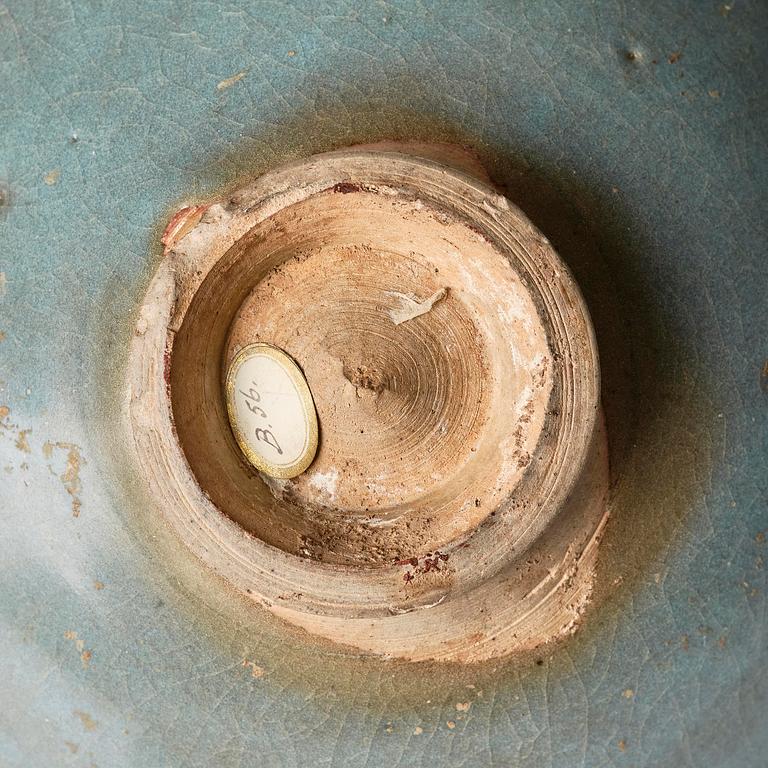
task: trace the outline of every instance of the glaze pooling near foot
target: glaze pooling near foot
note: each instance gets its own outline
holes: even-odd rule
[[[606,453],[599,411],[598,363],[590,323],[578,290],[548,243],[513,205],[475,177],[421,157],[372,149],[331,153],[273,172],[228,199],[209,204],[198,220],[173,239],[146,300],[134,346],[130,419],[138,451],[165,515],[185,542],[217,573],[276,613],[316,634],[368,651],[410,659],[441,658],[480,659],[543,643],[576,627],[589,594],[597,542],[605,517]],[[312,392],[319,428],[318,452],[303,474],[269,478],[245,461],[227,422],[225,374],[242,350],[255,343],[273,344],[295,360]]]

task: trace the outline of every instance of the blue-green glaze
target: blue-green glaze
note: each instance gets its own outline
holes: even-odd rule
[[[768,528],[768,379],[766,229],[768,8],[761,2],[312,2],[0,2],[0,273],[0,404],[10,409],[0,429],[0,766],[343,766],[762,767],[768,758],[768,643],[764,533]],[[160,256],[159,231],[180,202],[204,198],[289,158],[380,137],[460,141],[476,150],[496,179],[554,243],[584,289],[598,332],[615,483],[614,515],[602,547],[595,604],[582,631],[568,642],[529,657],[476,667],[409,665],[357,658],[299,635],[234,596],[179,547],[159,522],[127,445],[121,420],[125,367],[137,304]],[[83,459],[77,478],[65,464],[73,455]],[[245,659],[266,670],[255,678]]]

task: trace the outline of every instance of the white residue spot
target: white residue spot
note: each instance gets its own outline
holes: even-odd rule
[[[448,288],[441,288],[429,297],[421,301],[411,294],[405,294],[394,291],[388,291],[387,294],[397,299],[400,305],[398,308],[388,310],[389,315],[395,325],[399,325],[409,320],[425,314],[430,311],[435,304],[447,296]]]
[[[396,516],[398,517],[388,519],[380,518],[372,518],[362,521],[370,527],[388,527],[394,525],[403,515]]]
[[[335,499],[336,490],[339,474],[337,469],[332,469],[325,473],[315,472],[309,479],[310,486],[326,494],[331,500]]]

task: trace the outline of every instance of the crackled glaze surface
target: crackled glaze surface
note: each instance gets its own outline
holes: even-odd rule
[[[765,4],[754,2],[605,3],[219,2],[0,3],[0,451],[1,455],[0,762],[11,766],[369,766],[648,766],[763,768],[766,751],[766,456],[765,311],[766,192],[764,64],[768,42]],[[601,547],[597,581],[605,584],[595,616],[570,641],[543,655],[478,665],[403,664],[363,658],[310,642],[267,616],[254,624],[251,610],[173,541],[119,436],[128,350],[151,274],[162,260],[161,232],[180,205],[203,203],[282,162],[361,142],[402,138],[463,143],[475,149],[496,182],[551,241],[584,292],[597,333],[614,484],[613,513]]]

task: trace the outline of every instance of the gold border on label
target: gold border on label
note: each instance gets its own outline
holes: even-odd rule
[[[238,352],[230,364],[227,373],[225,387],[227,412],[231,430],[241,451],[252,466],[270,476],[282,479],[290,479],[303,473],[311,464],[316,456],[318,445],[318,422],[316,409],[309,386],[303,373],[294,359],[279,347],[263,342],[248,344]],[[237,412],[234,398],[235,378],[243,362],[257,356],[265,356],[276,362],[285,370],[295,387],[302,403],[306,429],[308,436],[308,445],[298,460],[291,465],[280,467],[272,464],[254,452],[247,442],[237,422]]]

